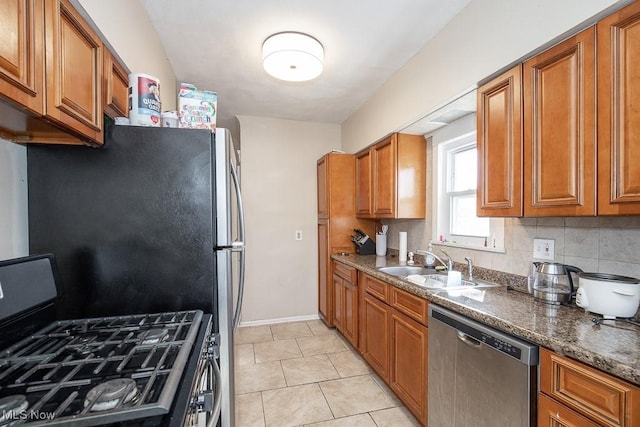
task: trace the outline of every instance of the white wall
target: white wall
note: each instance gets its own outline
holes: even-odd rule
[[[127,66],[132,73],[146,73],[160,78],[162,111],[176,109],[177,100],[176,77],[154,28],[151,23],[145,10],[137,0],[78,0],[82,6]]]
[[[326,152],[340,148],[340,125],[293,121],[240,115],[242,188],[245,208],[247,232],[247,260],[246,283],[242,321],[248,322],[317,315],[317,287],[316,162]],[[295,241],[295,230],[303,230],[303,240]]]
[[[615,0],[540,0],[536,1],[520,0],[474,0],[411,60],[379,89],[361,108],[343,123],[342,132],[343,149],[348,152],[355,152],[389,133],[400,130],[474,85],[481,80],[546,43],[616,2]]]
[[[22,146],[0,139],[0,259],[6,259],[28,255],[28,248],[27,173],[26,148]]]

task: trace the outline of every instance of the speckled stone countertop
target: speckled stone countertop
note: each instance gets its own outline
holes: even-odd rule
[[[400,265],[397,258],[389,256],[384,258],[373,255],[332,255],[333,258],[397,287],[486,324],[580,361],[640,386],[640,327],[626,322],[618,321],[604,321],[599,327],[592,320],[596,315],[586,313],[582,308],[565,306],[554,306],[535,300],[532,295],[516,290],[509,290],[504,282],[498,287],[474,289],[449,293],[445,291],[431,291],[398,278],[378,271],[377,267]]]

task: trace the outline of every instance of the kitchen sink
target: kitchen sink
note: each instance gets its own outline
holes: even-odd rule
[[[462,279],[459,285],[448,285],[448,276],[445,274],[428,274],[426,275],[410,275],[405,278],[407,281],[430,290],[445,290],[447,291],[452,290],[476,288],[487,288],[500,286],[496,284],[478,280],[471,280]]]
[[[386,267],[382,267],[378,268],[378,271],[394,276],[404,278],[411,275],[426,275],[433,271],[420,266],[390,266]]]
[[[420,266],[391,266],[387,267],[379,267],[378,271],[401,278],[411,283],[429,290],[451,290],[477,288],[486,288],[499,286],[499,285],[475,279],[471,281],[462,278],[460,285],[451,286],[447,286],[448,278],[448,274],[434,274],[433,271]]]

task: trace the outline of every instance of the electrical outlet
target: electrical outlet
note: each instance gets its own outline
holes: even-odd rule
[[[554,260],[554,245],[555,241],[552,239],[538,239],[534,239],[533,256],[534,258],[548,260]]]
[[[302,230],[296,230],[295,233],[295,240],[299,241],[302,240]]]

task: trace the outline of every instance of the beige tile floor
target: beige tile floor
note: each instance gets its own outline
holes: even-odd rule
[[[320,320],[284,323],[267,326],[247,327],[238,328],[235,338],[236,427],[276,427],[293,426],[338,427],[352,426],[391,427],[420,426],[412,416],[376,374],[372,372],[352,347],[334,330],[328,328]]]

